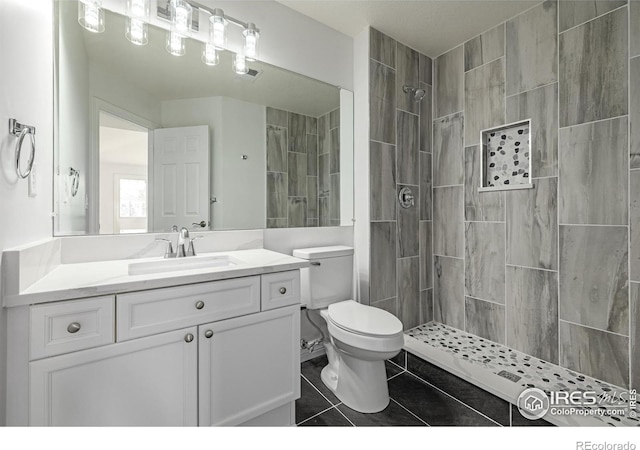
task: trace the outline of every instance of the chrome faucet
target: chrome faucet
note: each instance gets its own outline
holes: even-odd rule
[[[182,227],[179,233],[177,242],[176,257],[180,258],[181,257],[186,257],[187,253],[185,247],[185,243],[190,242],[189,237],[189,233],[188,228]]]
[[[156,241],[162,241],[167,243],[167,247],[163,258],[179,258],[191,256],[196,256],[196,253],[194,245],[194,240],[202,238],[202,236],[198,236],[194,238],[190,238],[189,232],[187,228],[183,227],[178,231],[178,227],[174,225],[171,230],[174,232],[178,232],[178,235],[175,252],[173,248],[172,240],[167,238],[156,238]]]

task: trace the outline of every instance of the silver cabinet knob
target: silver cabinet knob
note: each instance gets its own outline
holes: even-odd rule
[[[197,301],[195,305],[196,309],[200,310],[204,308],[205,305],[203,301]]]
[[[204,334],[207,339],[208,337],[208,339],[212,337],[214,333],[213,332],[212,330],[206,330]]]
[[[67,331],[72,334],[76,333],[81,329],[81,325],[79,323],[75,322],[73,322],[67,327]]]
[[[281,287],[279,290],[280,294],[284,295],[285,293],[286,295],[287,289],[285,287]]]
[[[190,333],[188,333],[185,337],[185,342],[190,343],[194,340],[194,335]]]

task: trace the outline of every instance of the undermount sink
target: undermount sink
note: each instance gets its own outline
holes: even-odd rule
[[[211,268],[230,267],[238,265],[238,261],[226,255],[196,256],[177,258],[173,258],[133,263],[129,264],[128,275],[141,275],[168,272],[174,271],[200,269],[205,268]]]

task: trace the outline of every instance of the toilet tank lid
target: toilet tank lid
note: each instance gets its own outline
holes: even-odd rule
[[[298,249],[293,250],[293,256],[296,257],[309,260],[353,255],[354,251],[353,247],[343,246],[328,246],[326,247],[321,247]]]

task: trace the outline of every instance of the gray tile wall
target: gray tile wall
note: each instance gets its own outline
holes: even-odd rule
[[[370,235],[371,242],[370,261],[370,304],[386,310],[398,316],[406,329],[433,320],[432,231],[432,101],[432,60],[372,28],[370,34]],[[413,207],[406,209],[398,206],[398,192],[405,185],[411,189],[415,198]],[[402,91],[404,85],[426,90],[426,97],[420,102],[413,101],[412,96]],[[462,176],[460,165],[460,181]]]
[[[266,135],[267,147],[267,228],[310,227],[339,225],[339,178],[340,174],[339,119],[339,108],[318,118],[311,117],[273,108],[267,107],[266,115],[267,119]]]
[[[544,2],[434,59],[433,172],[433,293],[434,319],[510,346],[543,359],[619,385],[640,384],[639,332],[640,225],[640,55],[640,1],[545,1]],[[479,131],[483,128],[530,118],[532,122],[532,176],[534,189],[479,193],[480,167]]]

